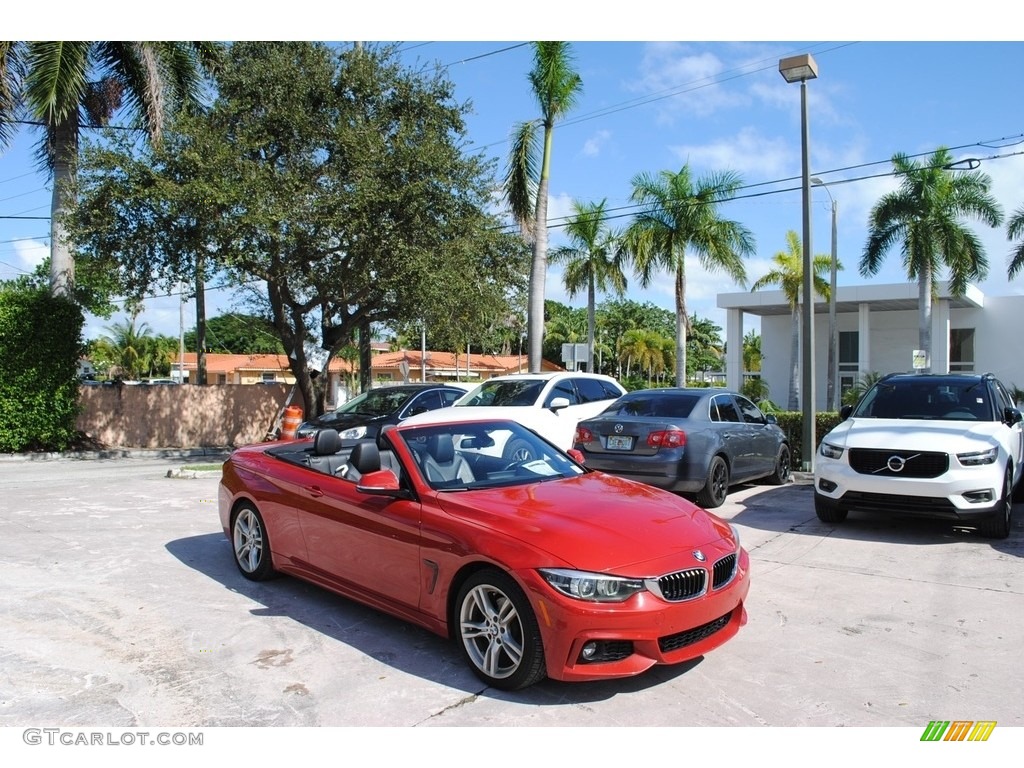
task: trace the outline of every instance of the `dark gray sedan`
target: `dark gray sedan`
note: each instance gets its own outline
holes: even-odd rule
[[[705,508],[715,508],[724,503],[730,485],[763,478],[774,484],[787,483],[790,473],[790,450],[784,433],[771,415],[765,416],[756,405],[743,395],[723,389],[689,388],[636,390],[618,399],[599,416],[579,422],[573,446],[583,453],[587,467],[673,491],[696,495],[697,502]]]

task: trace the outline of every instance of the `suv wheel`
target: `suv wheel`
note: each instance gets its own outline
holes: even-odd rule
[[[815,493],[814,499],[815,511],[818,518],[822,522],[834,524],[842,523],[847,517],[848,511],[840,506],[834,501],[825,497]]]
[[[1010,532],[1012,512],[1012,468],[1008,467],[1004,477],[1002,493],[997,506],[998,510],[994,515],[981,521],[978,526],[979,533],[986,538],[1003,539],[1007,538]]]

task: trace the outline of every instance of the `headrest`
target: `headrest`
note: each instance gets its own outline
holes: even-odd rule
[[[432,435],[428,438],[427,445],[428,453],[438,462],[444,464],[452,461],[454,457],[454,445],[452,436],[446,433]]]
[[[364,441],[356,444],[352,451],[348,462],[362,475],[372,472],[380,471],[381,467],[380,455],[376,443],[371,441]]]
[[[316,431],[314,439],[314,453],[317,455],[331,455],[337,453],[340,449],[342,445],[339,433],[334,429],[329,428]]]

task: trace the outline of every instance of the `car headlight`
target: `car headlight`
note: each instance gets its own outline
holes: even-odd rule
[[[646,590],[642,579],[633,579],[566,569],[539,569],[540,574],[555,589],[566,596],[585,601],[602,602],[622,602],[634,594]]]
[[[821,455],[827,458],[834,459],[838,459],[842,456],[844,449],[826,442],[822,442],[819,449]]]
[[[367,429],[365,425],[344,430],[339,433],[339,438],[347,440],[355,440],[363,438],[366,435]]]
[[[998,451],[997,447],[981,451],[958,453],[957,458],[962,465],[967,466],[974,466],[991,464],[995,462],[997,457]]]

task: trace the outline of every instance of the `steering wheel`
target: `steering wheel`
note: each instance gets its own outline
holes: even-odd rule
[[[534,459],[531,457],[514,460],[504,466],[501,471],[517,470]]]

